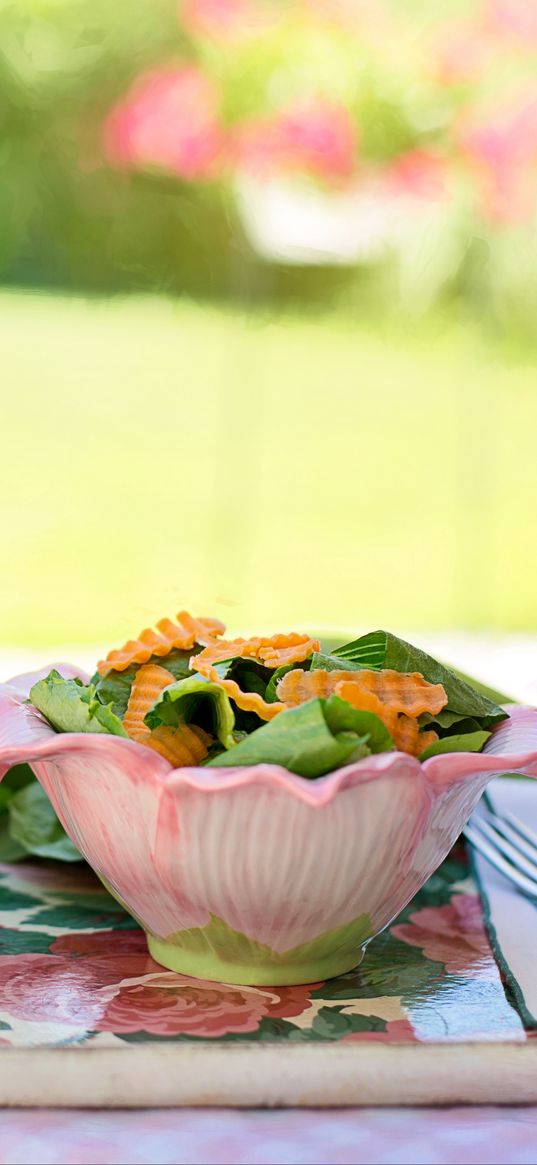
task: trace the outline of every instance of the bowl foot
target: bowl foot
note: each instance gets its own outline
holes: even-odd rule
[[[274,963],[269,959],[258,962],[240,962],[235,959],[226,960],[214,951],[207,948],[196,950],[186,949],[176,941],[169,941],[147,934],[148,950],[155,961],[167,968],[183,975],[213,981],[242,985],[287,986],[319,982],[348,972],[360,964],[364,951],[358,945],[352,953],[339,951],[327,953],[316,958],[302,962],[291,959],[285,964],[275,956]]]

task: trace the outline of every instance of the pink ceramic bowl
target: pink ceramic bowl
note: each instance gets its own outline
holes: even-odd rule
[[[121,737],[91,734],[56,734],[25,698],[36,674],[0,686],[0,775],[15,763],[30,762],[67,832],[103,882],[146,931],[150,952],[159,963],[188,975],[237,983],[280,985],[315,981],[344,973],[359,963],[367,942],[389,924],[444,859],[490,779],[506,770],[537,776],[537,711],[519,707],[496,729],[483,754],[452,753],[420,762],[398,751],[369,757],[312,782],[272,765],[220,769],[186,768],[175,770],[155,752]],[[63,674],[82,674],[56,664]]]

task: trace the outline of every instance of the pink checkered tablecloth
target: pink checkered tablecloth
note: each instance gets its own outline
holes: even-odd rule
[[[3,1111],[0,1120],[0,1165],[174,1165],[349,1165],[513,1165],[533,1165],[537,1160],[537,1107],[525,1108],[497,1108],[314,1110],[144,1110],[132,1111],[46,1110]]]

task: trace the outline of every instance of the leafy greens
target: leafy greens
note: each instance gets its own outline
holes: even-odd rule
[[[420,762],[430,758],[430,757],[450,752],[479,752],[490,736],[490,732],[483,730],[471,733],[447,735],[430,745],[420,756]]]
[[[15,862],[32,855],[69,861],[81,860],[81,856],[72,844],[60,823],[45,792],[36,780],[29,765],[24,764],[11,768],[0,785],[0,862]]]
[[[199,675],[193,675],[170,685],[162,691],[145,718],[145,723],[152,729],[165,725],[176,727],[182,722],[186,723],[195,722],[216,736],[225,749],[233,748],[236,743],[233,734],[235,719],[229,698],[221,686],[206,679]]]
[[[376,670],[391,669],[401,672],[420,672],[428,682],[442,684],[448,698],[447,706],[437,717],[427,719],[432,726],[445,727],[446,712],[450,714],[450,728],[461,719],[473,719],[481,730],[489,729],[507,717],[507,713],[483,691],[420,649],[385,631],[376,631],[334,650],[331,656],[341,660],[344,668],[352,664]]]
[[[279,765],[304,778],[314,779],[366,756],[392,749],[395,742],[381,719],[370,712],[359,710],[338,696],[314,697],[265,721],[255,711],[241,709],[221,686],[222,679],[234,680],[244,693],[255,693],[269,704],[278,700],[278,683],[291,669],[359,672],[366,669],[421,673],[428,682],[443,684],[448,704],[436,715],[425,713],[418,718],[421,730],[433,729],[440,738],[421,753],[420,760],[455,751],[480,751],[494,726],[508,715],[500,705],[509,699],[448,667],[388,631],[376,631],[340,646],[329,643],[303,661],[271,669],[253,657],[233,656],[214,665],[219,682],[210,681],[190,668],[190,658],[201,649],[199,644],[189,651],[174,649],[165,657],[152,656],[150,660],[169,672],[170,685],[162,690],[146,714],[145,723],[150,731],[190,724],[203,728],[213,738],[204,764],[209,768],[268,763]],[[110,670],[104,677],[97,673],[87,685],[76,679],[65,679],[55,670],[31,688],[30,700],[57,732],[107,733],[126,737],[123,723],[138,665],[132,665],[122,672]],[[28,765],[13,767],[0,786],[0,860],[15,861],[31,853],[71,861],[80,858]]]
[[[81,856],[68,837],[59,821],[47,796],[39,783],[33,782],[17,792],[13,797],[9,805],[10,827],[10,835],[25,851],[44,858],[59,858],[65,861],[74,861],[81,860]]]
[[[109,671],[104,677],[97,673],[91,678],[95,688],[95,694],[98,700],[105,705],[111,704],[113,713],[120,718],[124,717],[127,707],[133,682],[140,665],[136,665],[123,671]],[[170,672],[175,680],[183,679],[193,674],[189,666],[189,660],[201,650],[197,645],[189,651],[175,649],[164,657],[152,656],[149,662],[157,664]]]
[[[231,750],[212,759],[207,766],[238,766],[262,763],[277,764],[301,776],[312,779],[320,776],[334,769],[375,752],[385,751],[393,746],[392,738],[379,718],[372,713],[359,711],[337,696],[332,696],[326,699],[316,698],[280,714],[240,742]]]
[[[120,719],[113,711],[111,705],[104,705],[95,697],[95,686],[91,684],[87,686],[77,679],[64,679],[54,668],[45,679],[40,680],[30,689],[30,700],[58,732],[66,732],[109,733],[125,737],[127,734]]]

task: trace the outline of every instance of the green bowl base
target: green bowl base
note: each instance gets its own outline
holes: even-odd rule
[[[338,952],[306,962],[292,961],[283,965],[276,960],[271,964],[270,960],[259,963],[249,963],[223,959],[205,946],[198,951],[187,950],[176,943],[157,938],[150,934],[146,934],[149,951],[155,961],[173,971],[191,977],[237,985],[286,986],[312,983],[332,978],[350,971],[360,964],[364,952],[357,946],[351,954]]]

